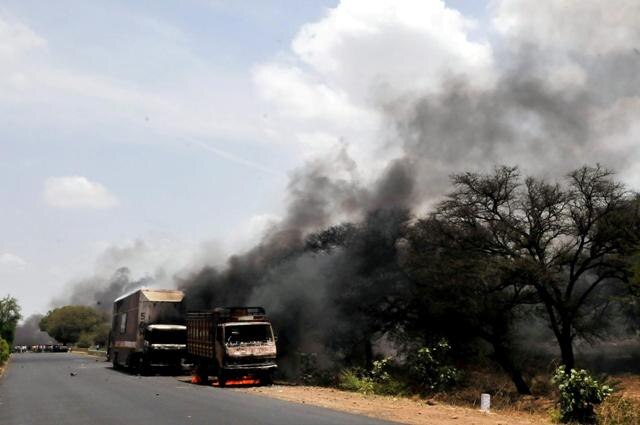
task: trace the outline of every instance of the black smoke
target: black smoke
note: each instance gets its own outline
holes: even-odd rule
[[[472,76],[464,80],[454,68],[441,85],[426,93],[401,93],[377,105],[394,137],[385,141],[399,152],[374,179],[363,181],[358,170],[369,165],[355,163],[344,148],[327,158],[314,160],[292,173],[287,190],[286,213],[283,219],[269,230],[254,248],[230,257],[225,267],[206,267],[185,278],[177,279],[177,285],[186,291],[189,311],[224,305],[263,305],[274,319],[285,356],[302,351],[324,352],[328,356],[345,359],[358,352],[367,358],[367,342],[386,332],[382,317],[388,317],[403,307],[398,302],[405,278],[398,268],[403,226],[449,190],[449,176],[456,172],[489,170],[497,164],[519,165],[527,174],[555,178],[586,163],[600,163],[624,173],[632,167],[638,155],[638,144],[630,143],[635,115],[624,106],[640,94],[639,74],[640,58],[633,48],[592,56],[575,52],[559,52],[583,71],[584,81],[557,79],[551,71],[556,53],[535,45],[506,40],[507,46],[497,47],[495,76],[490,84],[476,84]],[[145,282],[131,282],[127,273],[118,271],[113,277],[92,279],[75,286],[70,300],[74,303],[109,306],[113,299]]]
[[[292,174],[288,189],[287,215],[254,248],[243,254],[232,256],[223,270],[209,267],[178,283],[187,292],[188,309],[200,309],[229,304],[255,304],[265,306],[276,322],[286,354],[301,351],[320,351],[330,356],[348,358],[348,350],[385,333],[384,323],[375,323],[375,318],[392,315],[402,305],[394,305],[406,279],[398,269],[398,260],[401,255],[402,228],[425,206],[447,193],[450,175],[457,172],[489,170],[497,164],[517,164],[531,174],[554,179],[584,164],[597,162],[624,172],[630,167],[637,156],[637,148],[611,146],[611,136],[629,137],[630,119],[606,111],[615,109],[621,100],[638,92],[637,74],[618,69],[614,64],[623,64],[625,68],[638,65],[634,53],[601,56],[598,60],[576,58],[586,75],[583,83],[555,81],[549,78],[549,52],[530,45],[520,45],[499,53],[501,63],[492,85],[482,87],[451,72],[452,77],[432,94],[409,93],[379,105],[396,137],[388,143],[400,149],[401,154],[387,164],[378,178],[366,183],[357,178],[357,165],[344,150],[332,157],[310,163]]]
[[[36,314],[30,316],[17,326],[15,335],[14,344],[20,346],[24,345],[27,346],[48,344],[55,343],[55,339],[51,338],[47,333],[40,330],[39,323],[43,316]]]
[[[149,277],[138,279],[132,279],[130,270],[126,267],[120,267],[111,275],[106,277],[98,274],[72,283],[68,289],[57,299],[53,301],[54,306],[73,305],[84,305],[94,307],[107,313],[111,313],[113,306],[113,301],[122,295],[140,288],[152,285],[153,279]]]

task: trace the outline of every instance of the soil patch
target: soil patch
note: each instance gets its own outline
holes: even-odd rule
[[[550,418],[541,414],[530,414],[519,412],[495,412],[485,413],[475,409],[438,403],[431,400],[412,398],[371,395],[366,395],[329,388],[305,386],[292,386],[274,385],[270,387],[257,387],[237,388],[233,390],[271,397],[288,401],[318,406],[406,424],[435,425],[493,425],[532,424],[551,424]]]

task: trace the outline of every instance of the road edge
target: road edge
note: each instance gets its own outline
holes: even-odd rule
[[[9,364],[11,361],[12,356],[10,355],[5,364],[0,366],[0,379],[2,378],[6,369],[8,368]]]
[[[439,416],[439,420],[443,419],[445,424],[464,423],[465,419],[474,422],[482,416],[483,421],[479,423],[532,425],[536,424],[552,424],[549,420],[519,412],[492,411],[485,413],[471,407],[442,403],[431,404],[426,400],[422,400],[417,404],[422,404],[419,415],[426,414],[422,416],[416,416],[408,420],[393,414],[387,415],[390,411],[386,408],[376,411],[371,410],[364,406],[356,407],[354,400],[346,400],[338,405],[315,398],[282,396],[272,391],[263,391],[258,387],[238,387],[231,390],[257,396],[266,397],[304,405],[310,405],[341,412],[383,420],[390,422],[404,424],[428,424],[437,422],[431,422],[427,419],[433,413]],[[405,401],[418,402],[409,397],[374,395],[369,395],[332,388],[311,386],[302,386],[312,389],[316,389],[322,392],[331,391],[330,398],[342,398],[342,395],[347,395],[347,398],[358,398],[362,401],[374,401],[378,399],[388,399],[395,409],[395,404],[401,400]],[[434,408],[438,412],[427,412]]]
[[[105,351],[92,350],[78,349],[73,349],[68,352],[70,353],[84,355],[92,357],[99,358],[105,361],[107,360],[107,352]]]

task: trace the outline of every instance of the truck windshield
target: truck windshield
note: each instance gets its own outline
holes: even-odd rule
[[[147,337],[150,343],[155,344],[186,344],[186,330],[163,330],[155,329],[147,332]]]
[[[253,324],[251,325],[229,325],[225,326],[225,339],[226,343],[232,345],[248,343],[258,343],[271,342],[273,339],[271,328],[271,326],[266,324]]]

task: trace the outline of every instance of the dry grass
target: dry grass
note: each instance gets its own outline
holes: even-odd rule
[[[636,425],[640,424],[640,376],[627,374],[615,376],[609,379],[609,383],[615,388],[616,392],[605,401],[602,405],[597,408],[597,412],[599,420],[598,425]]]
[[[491,410],[506,412],[520,412],[538,416],[547,416],[554,406],[554,400],[550,386],[546,384],[549,378],[541,376],[533,379],[531,388],[534,395],[524,396],[518,393],[510,379],[500,372],[481,370],[471,370],[465,372],[465,379],[461,387],[449,392],[436,394],[433,398],[444,403],[468,407],[478,408],[480,401],[480,393],[487,393],[491,394]]]
[[[523,396],[518,394],[510,380],[502,373],[483,370],[466,371],[466,378],[462,387],[450,392],[437,394],[433,398],[440,402],[453,405],[478,408],[481,392],[491,393],[492,410],[506,414],[521,413],[526,413],[539,418],[550,418],[555,408],[557,393],[549,381],[549,377],[542,375],[534,377],[531,381],[532,396]],[[640,425],[640,375],[625,374],[610,377],[606,382],[615,388],[615,393],[597,408],[598,420],[598,425]]]
[[[616,394],[624,396],[626,398],[640,402],[640,375],[634,375],[627,374],[623,375],[617,375],[610,378],[610,382],[613,386],[616,391]]]
[[[640,401],[621,395],[612,395],[602,405],[597,408],[598,422],[599,425],[635,425],[640,424]]]

